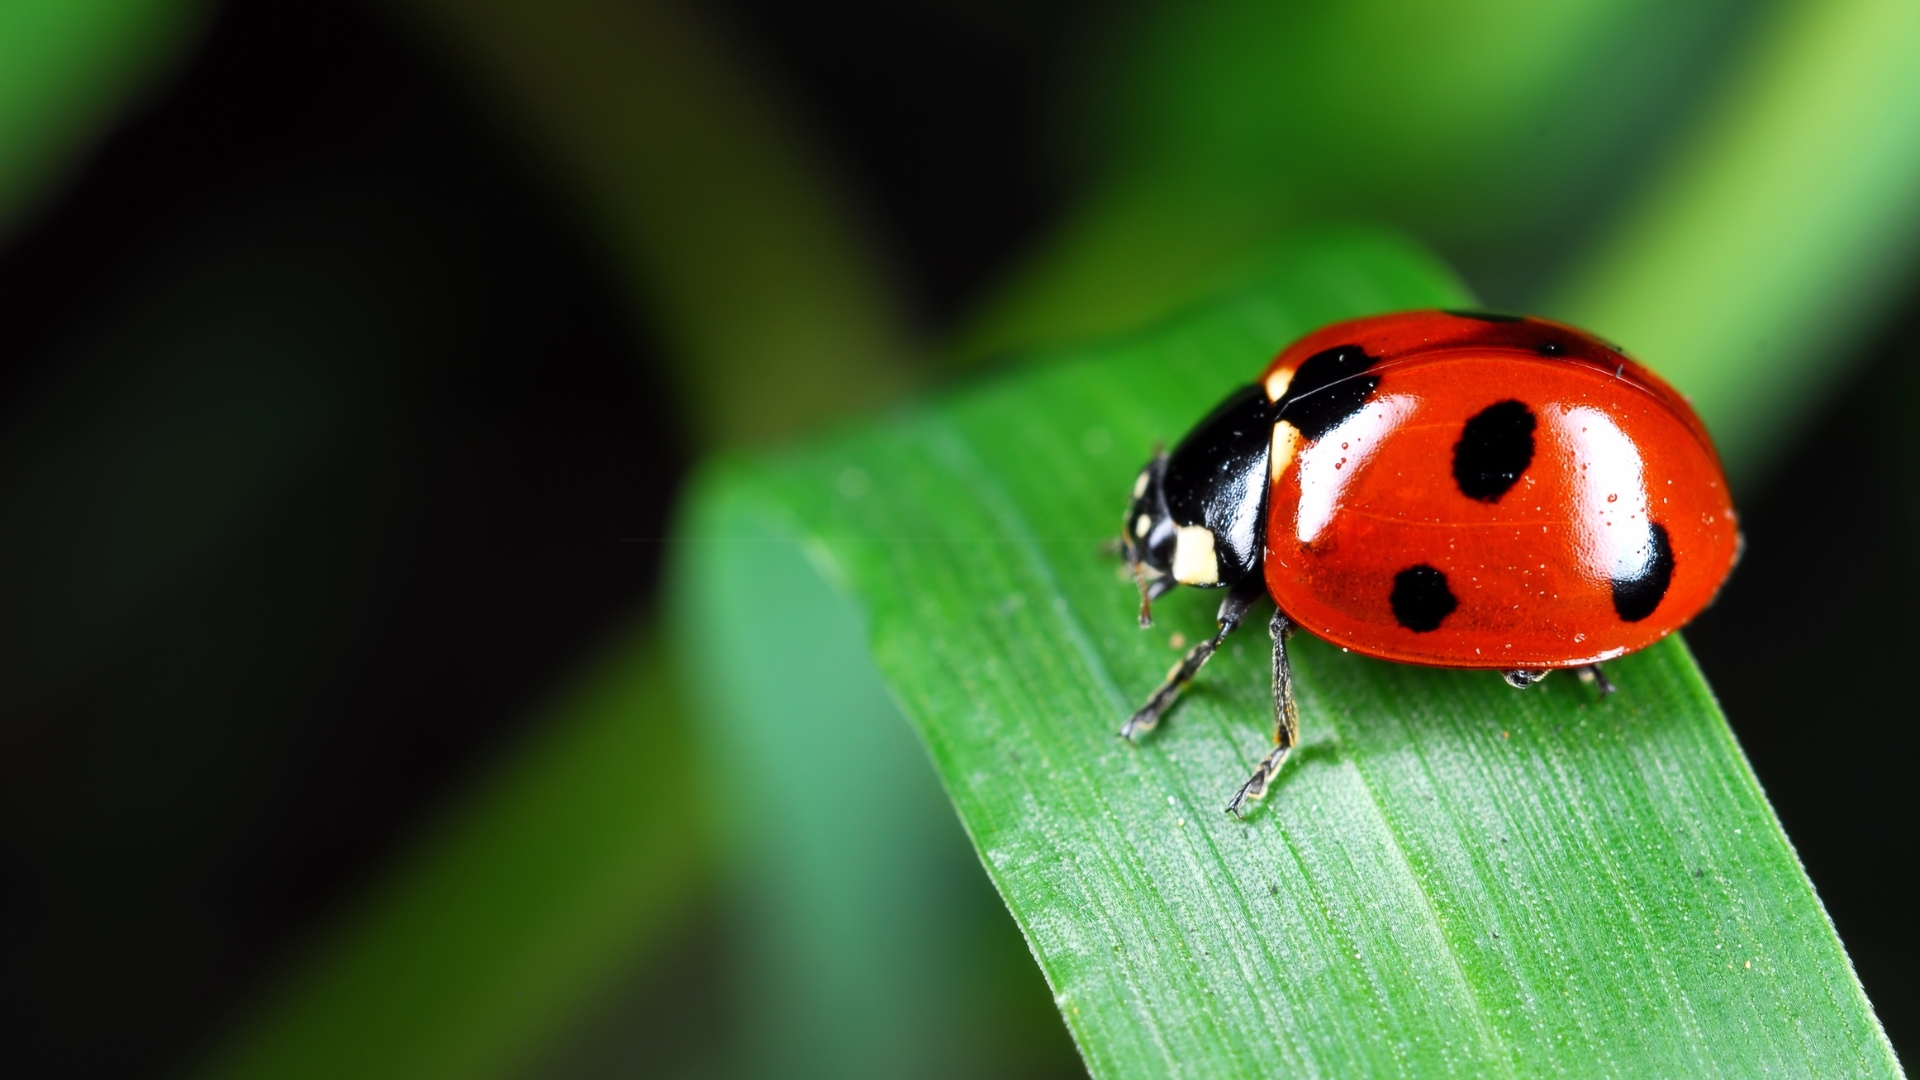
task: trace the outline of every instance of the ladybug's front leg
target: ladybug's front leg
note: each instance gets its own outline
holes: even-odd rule
[[[1245,802],[1262,798],[1298,740],[1298,711],[1292,686],[1289,660],[1286,652],[1285,639],[1292,633],[1292,623],[1277,607],[1271,621],[1273,698],[1275,722],[1274,747],[1259,764],[1250,779],[1238,790],[1227,808],[1227,813],[1239,817]]]
[[[1169,672],[1163,682],[1140,708],[1123,725],[1119,733],[1122,738],[1131,739],[1152,730],[1180,692],[1192,679],[1217,650],[1225,636],[1238,627],[1250,607],[1264,592],[1257,586],[1249,589],[1235,588],[1230,590],[1217,615],[1217,632],[1212,637],[1193,646]]]

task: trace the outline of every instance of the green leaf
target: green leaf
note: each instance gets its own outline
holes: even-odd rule
[[[167,69],[197,34],[210,5],[203,0],[13,0],[0,6],[0,233],[4,233],[35,200],[44,195],[136,94]]]
[[[728,513],[726,527],[698,534],[723,537],[736,558],[697,558],[677,582],[676,608],[690,627],[683,671],[708,692],[696,729],[704,745],[711,790],[724,795],[721,835],[725,877],[740,926],[735,967],[743,1005],[735,1022],[733,1075],[800,1080],[1015,1078],[1070,1075],[1075,1053],[1053,1016],[1046,987],[971,852],[910,728],[904,723],[865,647],[859,613],[814,572],[790,525],[749,505]],[[712,641],[753,642],[751,651],[699,647]]]
[[[1243,824],[1220,810],[1269,741],[1265,639],[1242,630],[1149,743],[1131,747],[1113,732],[1176,657],[1171,636],[1206,633],[1217,598],[1188,589],[1165,600],[1154,632],[1133,629],[1134,594],[1098,545],[1112,530],[1131,477],[1157,440],[1171,439],[1293,336],[1341,316],[1466,300],[1447,274],[1422,255],[1376,236],[1349,233],[1291,244],[1240,288],[1147,334],[1083,349],[1016,377],[912,408],[782,457],[734,461],[705,475],[688,519],[687,572],[709,582],[761,560],[753,544],[715,542],[782,529],[864,614],[878,668],[921,736],[989,873],[1018,921],[1095,1076],[1898,1075],[1899,1069],[1820,906],[1683,644],[1675,638],[1610,668],[1622,691],[1604,702],[1570,678],[1518,693],[1490,674],[1397,667],[1295,639],[1305,743],[1262,810]],[[695,642],[745,665],[778,641],[741,634]]]
[[[1550,4],[1513,0],[1411,5],[1393,0],[1352,0],[1339,4],[1277,4],[1255,0],[1191,0],[1141,6],[1109,55],[1081,121],[1117,172],[1212,177],[1215,187],[1253,184],[1271,201],[1383,216],[1433,237],[1501,239],[1510,247],[1538,241],[1538,232],[1619,182],[1620,168],[1712,66],[1714,40],[1743,9],[1725,0],[1676,5],[1649,0],[1579,0]],[[1595,77],[1607,77],[1608,92],[1593,92]]]
[[[961,359],[1000,353],[1013,346],[1086,339],[1189,301],[1229,263],[1280,229],[1347,217],[1390,222],[1440,246],[1504,301],[1535,296],[1647,166],[1661,158],[1690,101],[1719,75],[1722,57],[1755,7],[1717,0],[1678,5],[1632,0],[1489,0],[1411,5],[1393,0],[1351,0],[1336,4],[1277,4],[1263,0],[1184,0],[1139,4],[1111,25],[1083,67],[1068,138],[1090,161],[1087,196],[1077,200],[956,344]]]

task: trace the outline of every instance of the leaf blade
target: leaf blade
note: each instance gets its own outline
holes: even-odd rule
[[[1131,631],[1132,593],[1094,549],[1152,440],[1171,437],[1293,335],[1340,316],[1464,300],[1443,273],[1397,274],[1422,258],[1350,237],[1323,237],[1275,258],[1276,271],[1204,312],[838,437],[796,457],[739,465],[712,483],[783,508],[867,614],[876,662],[921,734],[987,869],[1024,930],[1095,1076],[1598,1075],[1899,1074],[1835,936],[1683,645],[1671,640],[1620,665],[1623,694],[1602,704],[1569,678],[1520,695],[1488,676],[1383,665],[1296,637],[1306,741],[1263,814],[1244,825],[1219,812],[1266,740],[1265,642],[1242,630],[1150,744],[1121,745],[1113,729],[1176,655],[1166,634],[1210,629],[1211,597],[1169,596],[1154,634]]]

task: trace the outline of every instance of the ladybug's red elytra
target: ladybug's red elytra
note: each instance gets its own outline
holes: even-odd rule
[[[1264,592],[1272,596],[1274,745],[1227,807],[1234,814],[1264,794],[1299,736],[1284,638],[1296,627],[1366,656],[1428,666],[1493,669],[1522,689],[1554,669],[1571,668],[1608,693],[1599,663],[1644,648],[1681,627],[1711,601],[1736,559],[1741,540],[1724,473],[1707,432],[1687,402],[1661,379],[1588,333],[1544,320],[1468,312],[1418,311],[1348,321],[1318,330],[1284,349],[1255,382],[1234,392],[1168,453],[1157,453],[1136,479],[1123,528],[1122,551],[1141,589],[1141,625],[1149,625],[1151,601],[1177,585],[1226,589],[1214,636],[1194,646],[1120,731],[1127,739],[1148,732]]]

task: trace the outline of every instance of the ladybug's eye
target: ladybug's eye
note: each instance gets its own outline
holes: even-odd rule
[[[1145,549],[1145,562],[1159,569],[1169,570],[1172,564],[1178,532],[1170,519],[1162,519],[1149,537]]]

